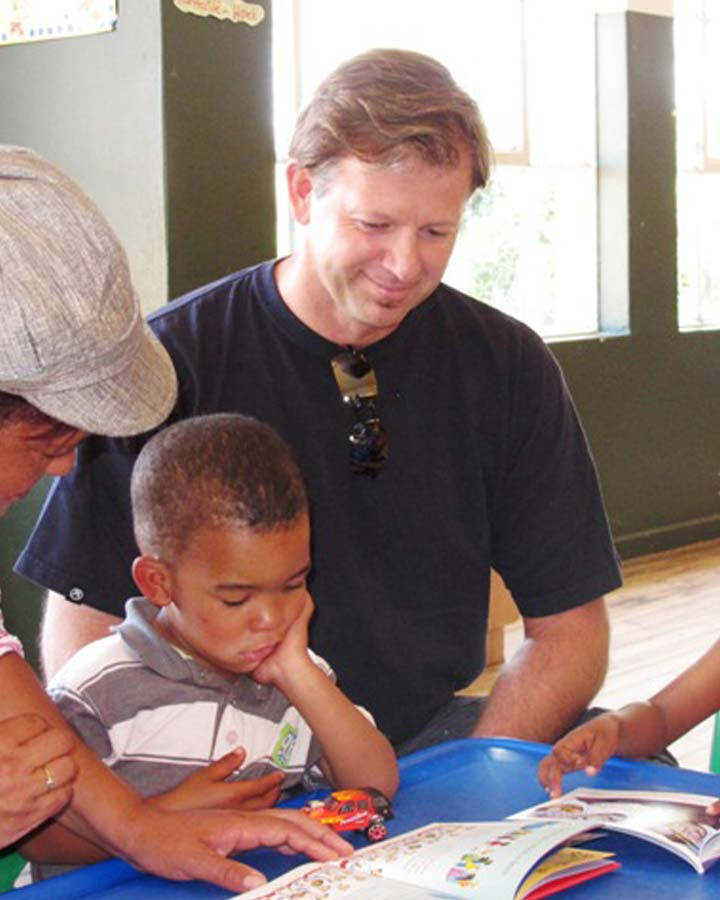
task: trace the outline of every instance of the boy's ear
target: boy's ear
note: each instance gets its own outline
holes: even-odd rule
[[[145,598],[158,607],[165,606],[172,602],[171,579],[171,574],[166,563],[155,557],[143,555],[136,558],[132,565],[132,574],[137,586]]]

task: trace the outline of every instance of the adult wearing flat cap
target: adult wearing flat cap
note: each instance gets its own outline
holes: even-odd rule
[[[143,323],[129,275],[125,253],[99,211],[69,177],[28,149],[0,145],[0,514],[23,496],[42,475],[65,475],[73,466],[75,449],[89,431],[117,437],[144,432],[162,423],[174,404],[177,391],[175,372],[167,354]],[[50,817],[56,817],[83,836],[144,869],[175,879],[203,878],[238,892],[263,880],[253,869],[224,858],[228,853],[261,844],[282,846],[323,859],[345,852],[348,846],[330,831],[292,814],[221,811],[170,813],[148,806],[81,744],[56,710],[23,658],[20,642],[6,631],[0,614],[0,844],[8,846]]]

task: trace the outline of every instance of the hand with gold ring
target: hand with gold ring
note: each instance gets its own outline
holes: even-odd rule
[[[74,743],[71,733],[49,726],[43,718],[35,714],[17,715],[0,722],[0,847],[6,846],[63,809],[71,799],[73,782],[78,772],[72,753]]]

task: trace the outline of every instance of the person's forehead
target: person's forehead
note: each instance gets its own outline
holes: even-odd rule
[[[359,191],[366,187],[372,188],[377,182],[382,181],[392,186],[394,191],[411,193],[414,201],[419,203],[423,198],[428,199],[432,194],[431,190],[418,196],[415,182],[418,178],[427,183],[429,188],[440,183],[455,186],[462,197],[467,200],[471,193],[471,166],[468,154],[461,154],[456,164],[438,165],[428,162],[415,152],[384,161],[367,161],[354,156],[341,157],[326,173],[327,184]]]
[[[268,557],[274,560],[280,570],[284,563],[307,553],[309,559],[309,516],[304,511],[294,521],[271,528],[255,528],[239,525],[201,525],[191,536],[182,557],[182,564],[193,567],[217,564],[240,570],[246,570],[249,576],[261,557]]]
[[[0,429],[0,441],[26,447],[29,450],[35,450],[49,456],[61,456],[78,446],[86,436],[86,432],[59,423],[55,426],[51,423],[30,422],[19,419],[7,422]]]

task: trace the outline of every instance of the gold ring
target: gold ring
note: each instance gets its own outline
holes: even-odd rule
[[[51,771],[47,765],[42,765],[42,769],[44,773],[44,782],[45,786],[49,791],[56,787],[56,781]]]

